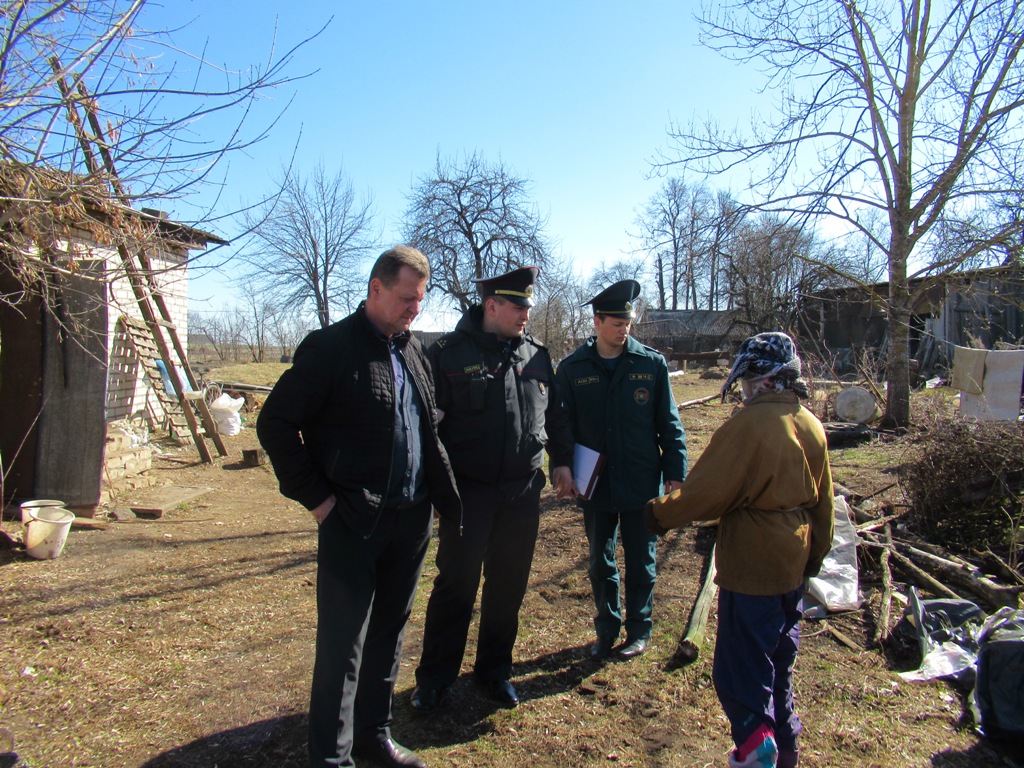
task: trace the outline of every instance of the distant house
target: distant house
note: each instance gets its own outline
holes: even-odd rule
[[[115,243],[119,240],[113,224],[130,229],[137,238],[133,248],[146,250],[153,284],[165,299],[171,320],[183,344],[187,343],[188,252],[227,242],[209,233],[171,221],[158,211],[126,209],[108,201],[82,196],[77,219],[60,221],[60,237],[51,239],[46,253],[39,252],[38,240],[15,233],[7,238],[0,253],[0,296],[17,297],[17,301],[0,301],[0,454],[5,472],[4,501],[55,497],[80,510],[94,509],[99,499],[108,423],[126,419],[154,428],[164,416],[154,388],[163,386],[144,372],[151,359],[142,360],[127,326],[140,326],[142,314]],[[19,259],[30,259],[54,265],[45,283],[18,279]],[[35,215],[47,204],[36,202]]]
[[[647,344],[665,352],[669,350],[676,355],[692,355],[701,353],[720,352],[731,353],[750,333],[748,327],[739,320],[739,315],[733,311],[695,310],[664,310],[648,309],[637,325],[636,336]]]
[[[954,346],[979,346],[990,349],[1000,342],[1019,346],[1024,340],[1024,269],[1009,266],[953,273],[940,279],[929,278],[930,286],[918,295],[912,309],[910,336],[910,357],[921,374],[951,368]],[[832,288],[801,298],[798,315],[799,335],[815,348],[819,356],[834,363],[839,373],[852,369],[866,352],[882,359],[888,344],[884,299],[888,294],[888,283],[879,283],[865,287]],[[926,285],[925,279],[911,281],[911,291]]]
[[[424,349],[429,347],[444,335],[448,331],[414,331],[414,335],[420,342]]]

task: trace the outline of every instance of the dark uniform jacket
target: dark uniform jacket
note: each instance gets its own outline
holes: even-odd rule
[[[559,410],[554,395],[554,373],[548,351],[528,334],[505,342],[482,330],[483,309],[475,304],[465,312],[454,331],[445,335],[427,350],[436,383],[437,406],[443,414],[439,431],[457,478],[488,484],[528,482],[536,471],[543,468],[545,447],[550,454],[553,466],[571,466],[572,438],[565,415]]]
[[[581,500],[581,504],[617,511],[641,510],[651,497],[659,495],[663,481],[684,479],[686,469],[686,449],[684,432],[671,391],[666,361],[661,354],[630,337],[613,373],[609,375],[597,352],[596,338],[592,337],[559,364],[556,382],[561,403],[569,415],[576,442],[601,453],[606,461],[591,501]]]
[[[365,314],[365,301],[353,314],[330,326],[310,333],[297,348],[292,367],[283,374],[264,403],[257,424],[257,434],[272,463],[282,494],[312,510],[334,493],[338,500],[335,510],[352,529],[365,536],[373,532],[389,485],[393,456],[395,391],[393,370],[387,341],[372,328]],[[460,519],[462,509],[449,463],[438,436],[432,378],[420,342],[408,332],[395,339],[421,400],[423,459],[430,500],[439,514]]]

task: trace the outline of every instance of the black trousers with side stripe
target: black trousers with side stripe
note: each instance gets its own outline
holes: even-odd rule
[[[428,603],[424,629],[423,650],[416,676],[418,684],[442,689],[453,683],[460,673],[478,589],[483,576],[478,640],[474,671],[479,677],[489,680],[506,680],[511,676],[513,649],[518,631],[519,611],[526,593],[539,526],[540,493],[545,483],[545,474],[538,470],[533,476],[509,488],[457,480],[463,504],[463,523],[461,535],[456,524],[442,518],[439,524],[438,571]]]

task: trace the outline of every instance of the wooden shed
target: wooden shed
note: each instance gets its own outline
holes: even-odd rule
[[[131,340],[127,327],[140,324],[142,313],[111,231],[111,203],[95,208],[87,202],[81,207],[82,221],[63,228],[60,240],[47,242],[42,256],[38,240],[6,236],[0,256],[0,467],[3,477],[3,501],[10,504],[33,498],[58,498],[80,514],[91,515],[100,501],[107,425],[119,421],[132,421],[151,428],[160,426],[166,415],[161,406],[162,382],[153,381],[153,363]],[[187,339],[188,253],[226,240],[170,220],[160,212],[117,208],[116,218],[147,234],[144,246],[151,269],[146,282],[162,294],[180,338]],[[27,247],[46,276],[34,281],[19,273],[19,253],[25,257]]]
[[[675,354],[690,355],[715,352],[732,352],[752,332],[748,325],[740,320],[738,312],[733,311],[697,310],[666,310],[648,309],[638,325],[636,335],[646,343],[660,350],[670,350]]]
[[[914,298],[911,321],[910,355],[922,375],[951,368],[954,346],[993,348],[1000,343],[1019,346],[1024,338],[1024,270],[1015,265],[954,273],[938,278],[923,278],[910,282],[911,294]],[[865,352],[883,357],[887,346],[887,321],[883,298],[888,295],[888,283],[881,283],[869,286],[827,289],[801,298],[798,319],[800,335],[814,346],[820,356],[834,362],[838,373],[850,370]]]

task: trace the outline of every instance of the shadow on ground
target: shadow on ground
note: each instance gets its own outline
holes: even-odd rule
[[[307,765],[306,737],[308,716],[304,713],[266,720],[214,734],[156,756],[144,763],[141,768],[267,768],[296,768]]]

